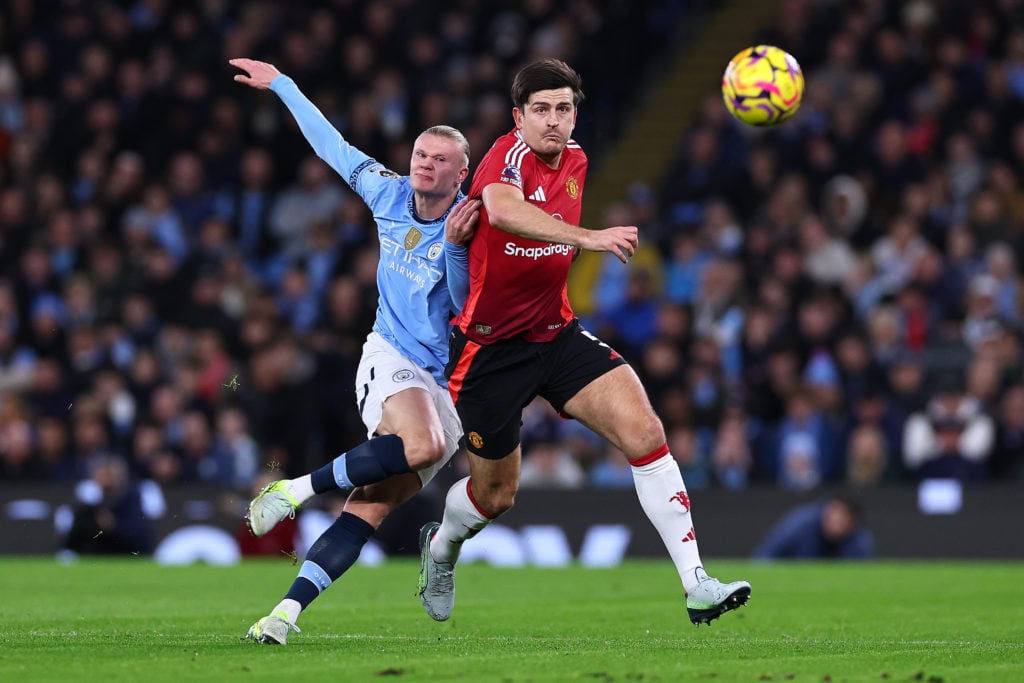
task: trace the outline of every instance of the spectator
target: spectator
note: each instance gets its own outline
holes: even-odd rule
[[[697,299],[699,289],[704,276],[704,270],[712,259],[711,252],[703,248],[697,232],[688,230],[679,232],[673,237],[671,255],[666,271],[666,279],[665,294],[670,301],[690,305]]]
[[[1016,324],[1022,320],[1021,311],[1020,277],[1016,268],[1014,255],[1010,246],[1003,242],[997,242],[990,245],[985,251],[985,263],[986,271],[995,279],[994,294],[996,314],[1001,318]]]
[[[741,411],[734,410],[727,413],[718,427],[711,456],[711,466],[715,480],[719,486],[728,489],[741,489],[747,487],[753,465],[753,457],[751,451],[745,418]]]
[[[521,484],[523,488],[566,489],[581,488],[586,478],[584,471],[568,450],[555,440],[545,439],[534,442],[525,452],[521,473]]]
[[[45,481],[49,475],[45,461],[37,457],[34,451],[35,444],[31,425],[26,419],[15,419],[8,421],[0,427],[0,479],[19,482],[34,481]]]
[[[966,312],[962,328],[963,339],[970,348],[976,350],[988,337],[992,332],[993,325],[998,319],[997,297],[999,290],[999,282],[994,276],[988,273],[981,273],[971,280],[968,288]]]
[[[802,388],[789,397],[786,406],[786,415],[780,426],[778,440],[777,460],[778,464],[778,482],[784,488],[792,490],[809,490],[815,488],[833,476],[837,462],[835,433],[826,415],[816,409],[807,390]]]
[[[772,527],[754,550],[753,557],[759,560],[798,559],[802,560],[819,559],[869,559],[874,553],[873,535],[863,525],[862,512],[858,503],[850,498],[838,496],[795,508]]]
[[[620,450],[613,445],[606,442],[602,457],[587,471],[587,483],[591,486],[599,488],[614,488],[631,489],[634,484],[631,468]]]
[[[707,488],[711,483],[710,464],[710,457],[707,451],[707,443],[693,427],[686,425],[677,425],[667,430],[667,440],[670,452],[676,460],[689,489]]]
[[[889,456],[883,431],[875,424],[865,423],[856,428],[849,438],[846,454],[846,483],[852,487],[860,489],[874,487],[889,478]]]
[[[995,432],[992,419],[982,411],[980,402],[964,393],[961,377],[946,373],[938,380],[934,389],[934,396],[929,402],[925,411],[912,414],[906,424],[903,439],[903,458],[905,466],[918,478],[944,477],[965,480],[978,480],[986,478],[987,462],[993,450]]]
[[[297,182],[282,192],[275,201],[269,217],[269,224],[274,236],[281,244],[281,255],[285,263],[306,253],[309,230],[315,223],[330,221],[346,200],[339,186],[332,181],[329,167],[313,155],[303,161]],[[349,138],[354,145],[358,144]]]
[[[125,461],[117,455],[104,454],[91,461],[89,478],[78,485],[76,492],[77,501],[73,510],[73,522],[63,541],[63,548],[79,554],[150,554],[153,549],[155,532],[152,521],[145,512],[140,488],[132,479]]]
[[[846,280],[854,266],[855,254],[847,243],[830,235],[822,219],[814,214],[807,214],[800,224],[800,236],[801,248],[805,255],[804,268],[811,279],[820,284],[839,284]]]

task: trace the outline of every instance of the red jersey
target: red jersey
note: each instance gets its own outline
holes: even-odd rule
[[[566,282],[574,251],[572,246],[534,240],[514,235],[491,225],[486,210],[481,210],[476,233],[469,247],[469,293],[461,312],[453,322],[473,341],[485,345],[517,336],[531,342],[550,341],[575,317],[568,300]],[[586,155],[578,144],[570,140],[562,152],[559,168],[553,170],[537,157],[514,129],[497,140],[482,160],[473,177],[469,197],[480,198],[485,187],[493,183],[511,184],[521,190],[527,201],[554,217],[572,225],[579,225],[584,184],[588,163]]]

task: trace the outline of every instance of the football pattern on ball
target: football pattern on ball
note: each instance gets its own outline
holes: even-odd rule
[[[760,45],[744,49],[729,62],[723,75],[722,84],[723,99],[728,110],[737,119],[750,125],[766,127],[776,125],[789,118],[798,110],[804,90],[804,78],[798,62],[794,57],[778,47],[765,45]]]

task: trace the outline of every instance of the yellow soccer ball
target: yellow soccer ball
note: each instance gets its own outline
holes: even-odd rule
[[[804,91],[804,79],[800,65],[794,57],[778,47],[766,45],[759,45],[742,50],[730,61],[723,75],[721,89],[726,108],[735,118],[749,125],[764,127],[774,126],[789,118],[798,110]]]

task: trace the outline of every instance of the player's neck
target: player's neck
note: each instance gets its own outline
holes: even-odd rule
[[[534,150],[534,155],[548,167],[557,170],[559,167],[562,154],[561,150],[557,153],[553,155],[542,155]]]
[[[420,193],[414,193],[414,200],[417,216],[422,219],[428,221],[436,220],[445,214],[451,206],[454,200],[454,195],[449,195],[443,196]]]

